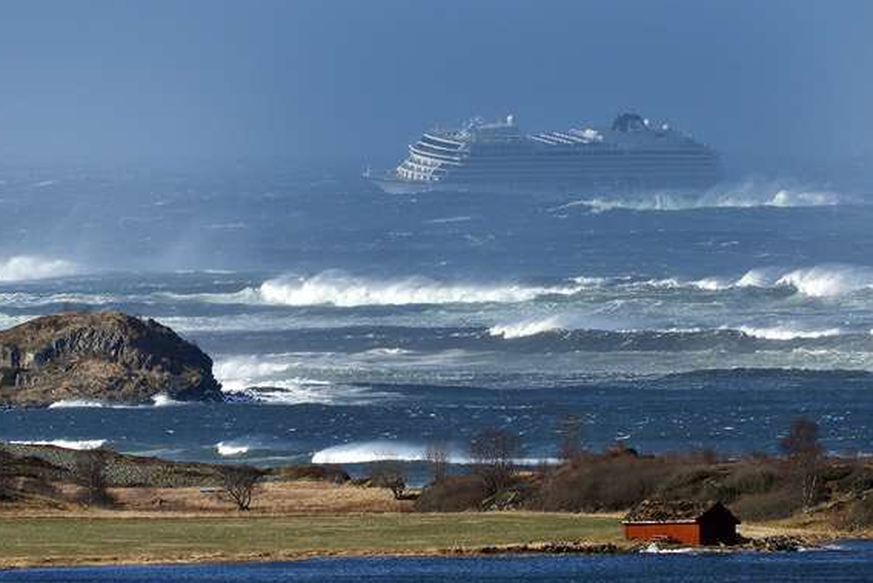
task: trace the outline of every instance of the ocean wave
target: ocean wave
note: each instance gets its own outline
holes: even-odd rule
[[[735,329],[748,336],[768,340],[782,341],[803,340],[810,340],[840,336],[843,332],[840,328],[831,328],[818,330],[800,329],[788,326],[758,327],[746,326],[740,326]]]
[[[628,198],[597,197],[577,200],[549,209],[553,212],[564,211],[577,206],[587,207],[592,212],[600,213],[618,210],[647,211],[680,211],[717,208],[754,208],[758,207],[791,208],[834,206],[842,204],[854,204],[858,202],[856,197],[829,190],[784,185],[774,182],[763,182],[751,180],[740,184],[717,186],[700,195],[679,194],[667,191],[650,193]]]
[[[764,267],[751,269],[738,278],[721,277],[707,277],[700,279],[685,279],[676,277],[632,281],[628,282],[618,278],[613,282],[616,287],[667,289],[695,289],[703,291],[714,292],[746,288],[777,289],[789,289],[807,297],[828,297],[845,295],[873,288],[873,267],[843,264],[824,264],[794,268]]]
[[[185,402],[175,400],[165,394],[158,394],[153,396],[151,404],[140,404],[134,405],[130,404],[108,403],[103,401],[92,399],[64,399],[49,404],[48,409],[87,408],[128,409],[139,408],[177,406],[185,405]]]
[[[386,460],[409,461],[421,461],[426,459],[426,446],[385,440],[349,443],[325,448],[313,454],[312,459],[312,464],[342,464],[369,463]]]
[[[75,450],[92,450],[102,448],[108,441],[104,439],[78,440],[56,439],[51,440],[31,440],[9,441],[13,444],[26,445],[46,445]]]
[[[76,275],[80,270],[75,263],[62,259],[55,259],[29,255],[19,255],[0,260],[0,282],[11,282],[66,277]]]
[[[30,308],[47,306],[55,304],[62,305],[78,304],[91,305],[103,305],[113,303],[118,303],[125,300],[129,301],[135,298],[107,295],[109,294],[92,294],[72,293],[48,294],[16,291],[0,293],[0,305],[13,308]]]
[[[214,302],[292,306],[315,306],[326,305],[343,307],[444,304],[515,303],[528,301],[544,296],[568,296],[583,290],[585,285],[577,283],[551,286],[532,286],[521,284],[481,284],[442,282],[425,277],[417,276],[384,280],[350,275],[336,270],[329,270],[310,277],[285,276],[265,281],[256,288],[246,288],[238,292],[227,294],[201,294],[199,298]]]
[[[825,297],[842,295],[866,289],[873,288],[873,268],[842,265],[832,265],[830,266],[819,266],[794,270],[784,275],[777,280],[776,285],[791,286],[801,294],[813,297]]]
[[[374,440],[348,443],[329,447],[316,452],[312,455],[311,464],[359,464],[383,461],[391,461],[414,462],[427,460],[427,453],[428,445],[388,440]],[[448,447],[447,456],[447,462],[453,464],[466,465],[471,463],[471,458],[465,448],[456,445]],[[550,458],[516,458],[511,461],[515,464],[525,466],[534,466],[545,462],[554,463],[558,460]]]
[[[78,399],[66,399],[51,403],[48,407],[50,409],[79,408],[100,408],[105,407],[108,405],[98,400]]]
[[[506,324],[500,324],[490,327],[488,331],[489,335],[499,337],[506,339],[512,339],[538,335],[548,332],[552,332],[563,329],[566,324],[563,319],[558,316],[551,316],[541,319],[537,319],[523,320],[518,322]]]
[[[221,457],[237,457],[247,454],[254,445],[245,441],[233,440],[231,441],[222,441],[215,444],[214,449]]]
[[[214,369],[216,378],[222,385],[222,389],[228,401],[240,401],[279,405],[322,404],[364,404],[389,396],[371,390],[365,386],[335,383],[331,381],[303,376],[296,370],[300,364],[290,355],[275,354],[255,357],[250,355],[227,357],[216,362]]]
[[[276,355],[266,355],[262,357],[248,356],[231,357],[216,361],[213,368],[215,377],[222,385],[223,391],[229,393],[241,392],[248,388],[262,384],[283,379],[285,374],[295,366],[294,362],[280,361],[275,361]]]

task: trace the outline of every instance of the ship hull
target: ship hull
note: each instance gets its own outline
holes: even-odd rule
[[[640,183],[618,183],[571,182],[563,183],[535,182],[501,182],[497,181],[467,182],[450,181],[432,182],[420,182],[400,179],[370,178],[368,180],[387,194],[398,195],[412,195],[428,193],[446,192],[490,195],[513,194],[527,194],[545,196],[592,196],[621,199],[651,193],[696,193],[703,192],[716,185],[718,181],[714,179],[708,180]]]

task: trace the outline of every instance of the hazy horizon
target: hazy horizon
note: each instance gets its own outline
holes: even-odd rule
[[[436,123],[456,123],[476,115],[496,117],[512,113],[529,129],[560,129],[572,124],[607,125],[619,111],[630,110],[670,122],[722,151],[731,165],[742,167],[805,167],[809,162],[864,167],[873,149],[868,129],[873,126],[873,81],[861,67],[873,54],[867,36],[873,8],[869,2],[730,2],[507,3],[307,2],[110,2],[70,3],[41,1],[3,4],[0,22],[0,68],[4,73],[0,104],[0,155],[47,166],[67,159],[118,162],[130,167],[151,160],[235,158],[325,160],[355,164],[395,162],[420,131]]]

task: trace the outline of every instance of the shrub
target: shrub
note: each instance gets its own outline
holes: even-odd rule
[[[250,466],[242,465],[229,465],[221,468],[219,473],[223,490],[231,499],[236,504],[238,511],[249,511],[257,486],[264,474],[261,470]]]
[[[844,505],[832,518],[832,524],[837,528],[842,530],[855,531],[870,529],[873,525],[873,496],[870,496],[865,499],[856,499]]]
[[[406,481],[401,463],[396,460],[382,460],[373,463],[369,479],[369,484],[374,487],[381,488],[386,488],[391,491],[395,499],[399,500],[403,498],[404,493],[406,489]]]
[[[480,509],[484,500],[489,497],[489,492],[481,476],[476,475],[450,476],[445,477],[442,481],[430,485],[424,488],[415,503],[415,510],[422,512],[456,512]]]
[[[747,495],[740,498],[731,505],[732,511],[742,520],[764,520],[786,518],[792,515],[804,507],[804,500],[801,493],[796,488],[784,487],[764,493]]]

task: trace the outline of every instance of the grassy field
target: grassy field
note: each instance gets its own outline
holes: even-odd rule
[[[330,554],[392,554],[436,552],[451,548],[549,541],[585,540],[595,542],[618,542],[621,537],[618,518],[564,514],[525,513],[485,514],[422,514],[394,513],[390,514],[217,517],[74,517],[6,518],[0,519],[0,565],[163,562],[225,560],[266,560]]]

